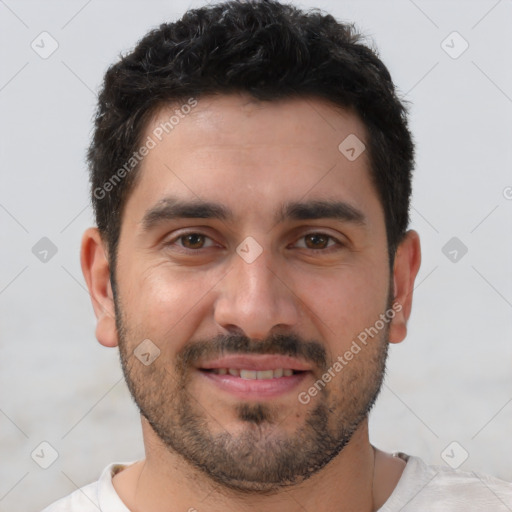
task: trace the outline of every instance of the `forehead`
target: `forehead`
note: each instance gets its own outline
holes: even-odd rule
[[[148,124],[142,139],[152,141],[152,147],[142,161],[136,185],[128,201],[133,208],[149,207],[167,196],[180,196],[192,199],[205,199],[232,204],[234,210],[243,206],[245,215],[255,214],[264,209],[274,211],[278,203],[306,198],[314,199],[329,199],[334,197],[356,204],[372,202],[378,210],[379,206],[370,175],[367,151],[363,151],[357,159],[347,159],[345,140],[367,145],[367,137],[364,125],[357,115],[350,111],[337,108],[325,100],[314,98],[297,98],[275,101],[260,101],[242,94],[207,97],[162,108],[156,113]],[[363,145],[354,147],[358,153]]]
[[[268,101],[261,101],[245,94],[234,94],[230,95],[208,96],[196,101],[196,106],[190,109],[186,108],[188,102],[162,108],[152,118],[146,129],[147,134],[155,134],[158,142],[172,133],[176,143],[186,140],[187,146],[191,148],[220,147],[224,151],[232,147],[240,148],[244,146],[257,147],[284,146],[307,149],[316,148],[326,150],[333,156],[339,156],[338,144],[348,135],[353,134],[362,140],[366,139],[366,130],[358,115],[322,99],[305,97]],[[172,119],[172,128],[168,123]],[[184,115],[183,110],[189,112]]]

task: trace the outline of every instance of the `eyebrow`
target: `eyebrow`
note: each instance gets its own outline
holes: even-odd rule
[[[146,232],[167,221],[183,218],[193,218],[216,219],[224,221],[232,221],[236,215],[227,207],[219,203],[200,200],[184,200],[173,197],[166,197],[160,201],[153,207],[147,210],[141,222],[144,231]],[[301,220],[332,219],[364,226],[367,222],[363,212],[346,202],[335,200],[314,200],[312,201],[296,201],[286,203],[279,208],[275,216],[275,223],[281,223],[287,220]]]
[[[303,202],[287,202],[281,209],[276,221],[282,222],[288,219],[293,220],[310,220],[326,218],[361,225],[366,225],[366,218],[363,212],[346,202],[335,200],[314,200]]]
[[[200,200],[183,200],[171,197],[166,197],[160,201],[153,207],[147,210],[142,220],[143,231],[149,231],[158,225],[166,221],[182,218],[197,218],[227,220],[231,220],[234,214],[224,205],[217,203]]]

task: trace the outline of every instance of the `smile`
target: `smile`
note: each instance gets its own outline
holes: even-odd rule
[[[274,379],[284,377],[289,377],[298,372],[288,368],[283,368],[264,370],[255,370],[232,368],[215,368],[207,371],[209,371],[214,374],[221,375],[229,375],[249,380],[261,380]]]
[[[214,386],[218,391],[225,392],[240,399],[249,400],[260,400],[276,398],[286,394],[296,393],[303,385],[304,379],[311,375],[312,366],[305,361],[287,356],[272,354],[230,354],[212,360],[200,362],[197,369],[200,376],[209,387]]]

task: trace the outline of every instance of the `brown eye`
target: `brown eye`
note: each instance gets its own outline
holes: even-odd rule
[[[219,246],[214,239],[203,233],[191,230],[189,231],[182,231],[176,234],[173,238],[168,240],[165,244],[166,248],[172,251],[176,251],[179,253],[191,255],[195,254],[199,255],[210,249],[218,248]]]
[[[196,233],[192,233],[180,237],[180,240],[183,247],[190,249],[199,249],[204,247],[205,241],[206,236]]]
[[[324,249],[328,247],[329,241],[332,237],[319,233],[313,233],[307,235],[304,237],[306,246],[311,249]]]

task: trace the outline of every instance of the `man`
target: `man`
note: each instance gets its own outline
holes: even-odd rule
[[[107,467],[99,480],[52,505],[45,511],[277,511],[506,511],[512,508],[512,486],[494,478],[429,466],[415,456],[384,453],[369,444],[367,416],[378,395],[384,375],[388,344],[402,342],[411,310],[414,281],[420,265],[419,235],[407,229],[414,152],[404,107],[397,98],[388,71],[373,51],[362,44],[354,29],[318,12],[307,13],[273,1],[226,2],[186,13],[181,20],[151,31],[132,52],[108,70],[99,102],[94,137],[89,152],[93,202],[98,227],[86,230],[80,259],[97,318],[96,338],[105,346],[119,346],[124,376],[141,414],[146,459]]]

